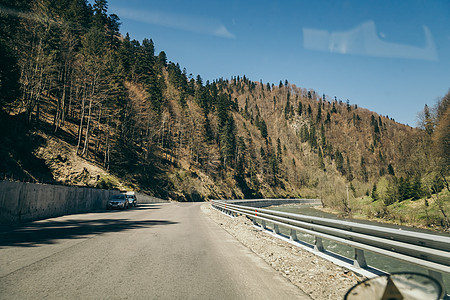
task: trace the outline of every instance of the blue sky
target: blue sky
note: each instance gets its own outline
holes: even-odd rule
[[[166,0],[162,1],[130,0],[109,0],[109,13],[115,13],[122,19],[121,32],[130,34],[131,38],[139,40],[150,37],[154,41],[157,53],[163,49],[170,61],[177,62],[195,76],[200,73],[204,81],[245,75],[253,80],[278,84],[280,80],[286,80],[303,88],[311,88],[322,94],[341,99],[392,118],[399,122],[415,126],[417,113],[427,104],[434,104],[437,98],[445,95],[450,87],[450,0],[436,1],[260,1],[199,1]]]

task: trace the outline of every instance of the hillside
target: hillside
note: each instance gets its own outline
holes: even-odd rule
[[[203,201],[209,199],[276,197],[319,197],[325,205],[348,215],[367,199],[377,205],[374,214],[388,219],[387,207],[408,199],[430,198],[436,209],[436,219],[426,221],[448,228],[448,193],[439,198],[448,187],[448,94],[437,104],[436,112],[423,111],[422,128],[412,128],[358,106],[287,82],[267,83],[254,81],[243,75],[203,82],[201,76],[194,77],[176,63],[168,61],[163,51],[156,56],[152,40],[135,41],[119,33],[119,17],[107,14],[106,1],[96,1],[92,7],[84,1],[38,1],[31,3],[10,0],[8,5],[12,10],[39,16],[35,18],[20,18],[21,14],[2,14],[0,40],[3,72],[0,78],[1,104],[0,171],[2,177],[24,180],[105,187],[132,188],[160,197],[181,201]]]

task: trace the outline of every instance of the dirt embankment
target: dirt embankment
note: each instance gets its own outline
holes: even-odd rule
[[[276,270],[278,271],[295,285],[308,294],[314,299],[320,300],[327,299],[342,299],[348,289],[364,278],[355,274],[347,269],[337,266],[330,262],[292,245],[265,233],[253,227],[251,221],[242,216],[231,218],[223,214],[212,208],[210,204],[203,204],[202,211],[218,224],[242,243],[263,259]]]

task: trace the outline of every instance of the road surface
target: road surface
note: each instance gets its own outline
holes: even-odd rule
[[[109,211],[65,216],[9,227],[0,227],[0,299],[212,299],[311,299],[275,271],[261,259],[236,240],[201,212],[200,203],[168,203],[164,204],[143,204],[139,207],[124,211]]]

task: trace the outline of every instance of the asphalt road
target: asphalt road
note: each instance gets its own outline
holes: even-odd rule
[[[164,204],[147,204],[125,211],[109,211],[60,217],[0,229],[0,299],[226,299],[311,299],[300,290],[291,284],[257,256],[240,243],[201,212],[199,203],[168,203]]]

